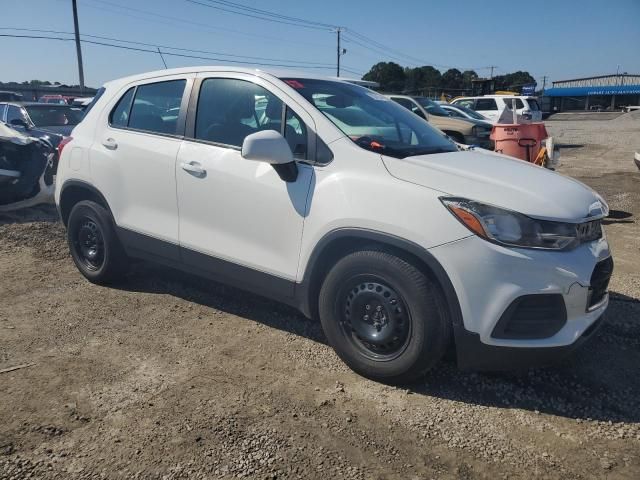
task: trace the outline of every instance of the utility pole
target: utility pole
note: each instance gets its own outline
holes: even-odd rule
[[[542,77],[543,81],[543,85],[542,89],[544,93],[544,91],[546,86],[546,81],[548,77],[546,76],[544,76]]]
[[[337,77],[340,77],[340,66],[341,48],[340,44],[341,36],[341,30],[342,30],[339,26],[336,30],[337,36]]]
[[[77,0],[72,0],[72,5],[74,21],[75,41],[76,47],[79,77],[80,90],[84,93],[85,85],[84,80],[83,65],[80,38],[78,22],[77,5]]]
[[[493,79],[493,76],[494,68],[497,68],[497,66],[492,66],[488,67],[490,68],[490,79]]]

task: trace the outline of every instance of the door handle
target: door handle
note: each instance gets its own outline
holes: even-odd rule
[[[206,173],[206,171],[199,163],[195,162],[181,162],[181,168],[186,171],[190,173],[192,173],[198,176],[204,176]]]
[[[104,147],[110,150],[114,150],[117,149],[118,145],[116,141],[112,138],[111,137],[106,139],[102,141],[102,143]]]

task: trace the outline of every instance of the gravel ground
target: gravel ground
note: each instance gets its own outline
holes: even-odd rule
[[[137,263],[125,281],[113,289],[91,285],[78,274],[67,254],[63,230],[52,209],[44,207],[0,218],[0,370],[19,365],[32,365],[0,375],[0,478],[115,478],[173,479],[190,478],[466,479],[485,478],[585,478],[640,479],[640,258],[639,254],[640,174],[632,165],[632,151],[640,148],[640,119],[619,117],[614,120],[548,121],[548,128],[563,144],[561,172],[577,177],[601,191],[614,211],[606,229],[617,261],[608,320],[593,341],[573,357],[551,368],[511,374],[461,373],[447,361],[416,384],[397,389],[366,380],[349,371],[326,344],[319,326],[284,306],[230,288],[151,265]]]

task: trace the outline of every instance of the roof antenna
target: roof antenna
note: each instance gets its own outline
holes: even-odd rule
[[[164,58],[160,49],[160,47],[157,47],[157,50],[162,60],[165,69],[168,69],[166,62]]]

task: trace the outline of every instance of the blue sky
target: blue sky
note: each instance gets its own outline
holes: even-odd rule
[[[232,0],[240,4],[347,28],[343,45],[348,51],[342,58],[343,65],[353,72],[365,73],[377,61],[395,61],[404,66],[431,64],[443,71],[451,65],[459,69],[474,68],[481,75],[489,75],[488,65],[496,65],[495,74],[527,69],[541,85],[544,74],[549,81],[615,72],[620,64],[620,71],[640,74],[640,0],[539,0],[528,2],[477,0],[401,0],[394,2],[375,0],[260,0]],[[329,30],[304,28],[232,14],[184,0],[78,0],[81,33],[163,46],[273,59],[267,62],[322,67],[310,69],[321,74],[335,75],[336,35]],[[74,42],[0,37],[0,81],[35,79],[78,83]],[[67,36],[62,34],[8,30],[14,28],[73,31],[71,0],[0,0],[0,34]],[[164,68],[159,54],[125,50],[84,43],[83,48],[86,84],[92,87],[125,75]],[[164,55],[169,67],[229,63],[224,61],[205,60]],[[222,59],[222,54],[174,51],[178,53]],[[356,34],[372,38],[391,51],[374,47]],[[122,44],[153,50],[153,46]],[[343,72],[343,76],[361,76],[355,73]],[[112,40],[88,39],[115,44]],[[204,5],[211,0],[196,0]]]

